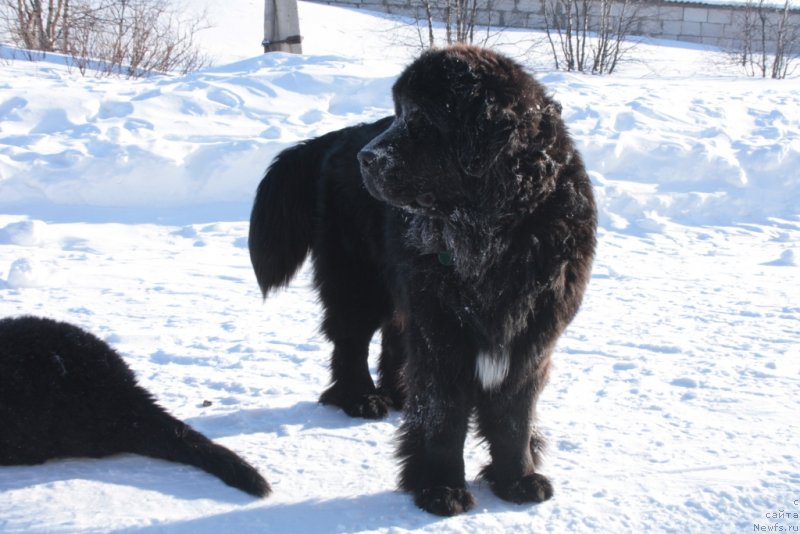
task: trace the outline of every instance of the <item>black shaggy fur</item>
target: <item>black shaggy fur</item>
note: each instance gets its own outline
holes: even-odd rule
[[[217,444],[170,415],[156,403],[151,395],[136,383],[134,375],[117,353],[103,341],[73,325],[48,319],[27,316],[0,320],[0,465],[33,465],[55,458],[74,457],[102,457],[122,453],[134,453],[196,466],[214,475],[229,485],[261,498],[271,493],[269,485],[255,469],[233,452]]]
[[[332,384],[320,400],[340,406],[351,415],[380,418],[392,406],[405,405],[400,439],[401,487],[414,494],[417,505],[435,514],[452,515],[468,510],[475,503],[465,484],[463,445],[473,413],[479,434],[488,442],[492,461],[481,472],[497,495],[512,502],[540,502],[552,497],[550,481],[536,471],[543,442],[534,428],[535,403],[545,384],[555,342],[577,312],[589,279],[595,245],[596,213],[589,177],[560,117],[561,107],[515,62],[488,50],[461,46],[426,52],[406,69],[394,85],[395,117],[334,132],[305,142],[278,155],[259,186],[251,218],[249,249],[263,295],[289,281],[310,250],[314,263],[315,280],[325,309],[323,331],[333,341]],[[367,345],[379,327],[384,337],[376,389],[367,368]]]

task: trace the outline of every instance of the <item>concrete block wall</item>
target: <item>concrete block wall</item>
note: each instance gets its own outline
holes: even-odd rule
[[[638,15],[640,20],[634,34],[660,39],[673,40],[716,46],[724,49],[735,47],[742,32],[744,9],[739,5],[723,5],[661,0],[644,0],[640,6]],[[544,0],[485,0],[484,5],[490,5],[490,9],[479,9],[478,24],[500,27],[544,29]],[[319,3],[357,8],[417,18],[425,21],[426,15],[422,2],[418,0],[310,0]],[[790,16],[792,25],[800,28],[800,10],[794,9]]]

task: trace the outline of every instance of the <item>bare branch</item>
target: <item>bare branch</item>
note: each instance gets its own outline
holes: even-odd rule
[[[11,36],[15,44],[28,50],[55,51],[69,55],[73,65],[84,75],[89,67],[106,74],[124,73],[130,76],[143,76],[155,71],[160,72],[174,71],[187,72],[208,64],[208,59],[199,52],[194,41],[195,34],[205,27],[205,14],[195,18],[180,18],[180,6],[169,0],[46,0],[0,0],[0,30]]]
[[[569,71],[590,72],[596,74],[609,74],[614,71],[619,62],[630,48],[625,46],[631,32],[636,26],[639,20],[640,0],[547,0],[544,4],[545,30],[551,46],[556,69],[562,68]]]

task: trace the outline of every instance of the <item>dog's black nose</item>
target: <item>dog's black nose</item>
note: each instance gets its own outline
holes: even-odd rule
[[[358,152],[357,157],[362,168],[364,169],[368,169],[374,165],[378,158],[378,156],[373,150],[365,149]]]
[[[423,208],[431,208],[435,204],[436,198],[434,194],[429,192],[421,194],[416,197],[416,201],[419,206]]]

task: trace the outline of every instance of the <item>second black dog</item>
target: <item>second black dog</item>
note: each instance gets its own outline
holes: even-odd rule
[[[123,453],[133,453],[191,465],[211,473],[229,485],[262,498],[271,492],[268,482],[249,464],[230,450],[213,442],[161,408],[147,391],[138,385],[132,372],[118,354],[103,341],[73,325],[48,319],[26,316],[0,320],[0,465],[30,465],[65,457],[103,457]]]

